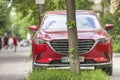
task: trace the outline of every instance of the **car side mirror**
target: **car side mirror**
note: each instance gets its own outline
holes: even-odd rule
[[[112,24],[106,24],[105,28],[106,30],[110,30],[113,29],[114,25]]]
[[[37,31],[37,26],[35,25],[31,25],[33,26],[29,26],[29,30],[34,31],[34,32]]]

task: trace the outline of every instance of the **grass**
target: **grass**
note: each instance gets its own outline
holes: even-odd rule
[[[117,42],[113,44],[113,52],[116,53],[120,53],[120,42]]]
[[[29,56],[30,59],[32,59],[32,51]]]
[[[100,70],[91,70],[81,71],[81,75],[75,75],[68,70],[58,70],[50,69],[52,70],[43,69],[41,70],[36,70],[30,73],[29,72],[28,79],[26,80],[109,80],[109,76],[107,76],[107,74]]]

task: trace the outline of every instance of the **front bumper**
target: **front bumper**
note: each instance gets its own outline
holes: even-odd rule
[[[108,67],[112,66],[112,61],[104,63],[102,63],[88,64],[80,64],[80,67]],[[39,67],[69,67],[71,65],[69,64],[43,64],[34,62],[34,64],[33,62],[34,66]]]

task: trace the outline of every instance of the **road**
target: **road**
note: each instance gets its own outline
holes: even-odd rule
[[[31,52],[30,47],[18,47],[18,48],[17,52],[12,51],[14,50],[8,49],[9,50],[2,49],[0,52],[0,80],[25,80],[23,79],[27,76],[28,72],[32,71],[31,70],[31,61],[29,55],[30,57],[30,50]]]
[[[17,51],[17,52],[12,51],[14,50],[8,49],[9,50],[2,49],[0,52],[0,80],[24,80],[24,79],[28,74],[31,70],[32,69],[31,66],[30,54],[31,50],[30,49],[32,48],[28,47],[19,47]],[[120,55],[118,54],[114,54],[113,61],[113,68],[114,66],[113,70],[113,74],[114,75],[110,76],[110,80],[120,80]]]
[[[120,80],[120,54],[114,54],[113,57],[113,74],[110,78],[110,80]]]

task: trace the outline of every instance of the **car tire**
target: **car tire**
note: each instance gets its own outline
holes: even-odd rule
[[[105,67],[95,67],[95,69],[100,69],[106,73],[107,75],[111,76],[113,73],[113,65],[111,63],[111,66]]]
[[[35,66],[33,60],[32,62],[32,71],[38,70],[42,70],[44,68],[46,67],[39,66]]]
[[[110,67],[104,67],[101,69],[105,72],[110,76],[112,75],[113,71],[113,67],[112,66]]]

